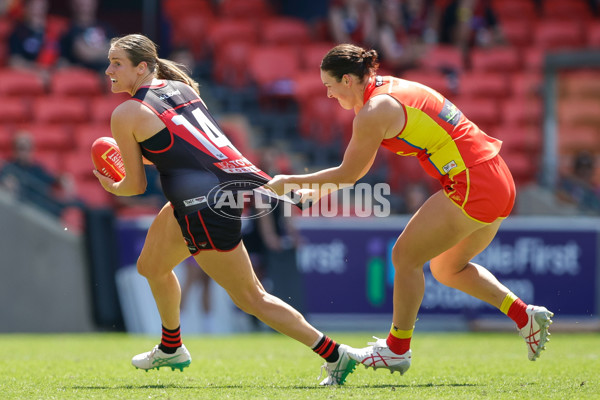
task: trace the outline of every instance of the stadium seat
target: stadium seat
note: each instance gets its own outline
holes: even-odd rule
[[[75,67],[68,67],[55,71],[50,78],[50,92],[56,95],[69,95],[94,96],[103,93],[105,88],[104,81],[97,72],[87,69]]]
[[[541,127],[543,124],[543,104],[541,98],[534,98],[512,97],[502,101],[502,119],[504,123],[525,126],[534,126]]]
[[[541,94],[543,77],[541,70],[535,71],[522,71],[511,74],[510,79],[511,93],[516,97],[537,97]]]
[[[309,27],[302,19],[290,17],[279,16],[265,19],[261,22],[260,27],[262,42],[268,45],[284,45],[289,44],[302,45],[308,43],[311,39]]]
[[[26,122],[31,119],[31,114],[26,102],[23,98],[16,96],[0,96],[0,124],[16,124]]]
[[[214,60],[212,75],[215,82],[233,88],[242,88],[251,85],[252,81],[251,74],[248,67],[248,63],[249,57],[255,45],[245,40],[239,41],[230,41],[215,49]]]
[[[571,0],[567,1],[561,0],[544,0],[542,3],[542,14],[543,18],[551,19],[572,20],[582,22],[592,19],[594,16],[588,1],[584,0]]]
[[[501,155],[512,173],[516,186],[523,186],[532,182],[536,179],[539,169],[538,156],[534,156],[530,153],[521,151],[502,151]]]
[[[580,151],[588,151],[596,153],[600,153],[600,129],[597,127],[592,127],[578,126],[573,127],[566,125],[559,125],[558,134],[558,145],[559,153],[574,153]]]
[[[293,96],[299,103],[305,101],[311,101],[311,99],[317,96],[326,97],[327,91],[317,71],[302,70],[293,76]]]
[[[438,71],[430,71],[410,70],[399,76],[403,79],[414,81],[427,86],[437,91],[446,97],[453,97],[457,88],[452,86],[451,79],[446,75]]]
[[[600,48],[600,21],[595,21],[587,25],[587,31],[586,35],[588,48],[589,47],[597,49]]]
[[[182,16],[178,17],[177,22],[172,25],[172,37],[171,41],[174,47],[187,47],[193,54],[197,60],[204,59],[210,55],[210,49],[205,39],[214,20],[211,16],[203,13],[187,13]]]
[[[92,122],[105,123],[109,125],[112,113],[117,106],[129,98],[129,95],[118,93],[120,94],[109,93],[111,94],[102,95],[93,97],[90,103],[90,116]]]
[[[532,152],[533,154],[537,154],[541,151],[543,142],[542,127],[539,125],[524,126],[513,121],[503,121],[503,123],[499,125],[492,131],[488,132],[489,135],[501,140],[503,142],[501,155],[508,151]]]
[[[212,17],[214,16],[214,9],[211,0],[165,0],[160,2],[166,15],[170,21],[176,23],[181,16],[189,14],[203,14]]]
[[[262,19],[270,16],[274,13],[268,1],[269,0],[223,0],[219,2],[218,13],[223,17],[240,18],[242,19],[247,18]]]
[[[521,49],[521,57],[523,61],[523,70],[528,71],[533,71],[537,72],[542,71],[547,51],[546,49],[533,45],[528,47]]]
[[[46,90],[45,84],[41,75],[30,70],[7,68],[2,68],[0,71],[0,91],[0,95],[37,96],[45,94]]]
[[[63,158],[61,154],[54,150],[50,149],[44,149],[36,147],[33,153],[33,159],[38,163],[42,165],[47,171],[57,175],[61,174],[63,166]]]
[[[427,53],[422,58],[421,64],[423,68],[447,72],[461,72],[464,68],[464,56],[461,50],[454,46],[444,45],[436,45],[431,47]]]
[[[576,99],[587,98],[600,100],[600,71],[596,69],[579,69],[571,71],[567,73],[561,73],[559,80],[559,86],[561,95],[567,98]]]
[[[493,99],[479,98],[459,96],[455,96],[451,100],[461,111],[466,117],[485,131],[492,131],[501,121],[501,111],[498,102]]]
[[[570,99],[567,101],[559,101],[557,106],[558,120],[561,125],[567,125],[574,128],[589,127],[594,127],[600,130],[600,113],[597,111],[600,110],[600,100],[593,101],[589,99]]]
[[[326,41],[321,41],[319,42],[312,42],[304,45],[300,51],[301,57],[301,67],[306,70],[310,71],[318,76],[320,69],[320,65],[323,58],[334,45],[333,43]]]
[[[73,130],[73,137],[75,148],[79,151],[85,153],[89,153],[93,142],[100,137],[111,137],[112,135],[109,123],[91,123],[78,124]]]
[[[50,96],[35,98],[32,103],[33,121],[41,123],[64,123],[68,124],[75,123],[81,123],[87,121],[89,117],[88,108],[88,104],[79,97],[51,95]]]
[[[533,43],[537,48],[545,50],[551,50],[574,49],[581,47],[585,44],[583,33],[582,22],[574,20],[551,19],[545,19],[534,25],[533,38]]]
[[[85,202],[89,207],[96,208],[113,207],[115,204],[115,199],[113,195],[104,190],[95,177],[94,180],[84,180],[76,181],[77,196]],[[87,171],[91,174],[93,166],[89,166]]]
[[[77,148],[62,155],[63,166],[63,170],[71,174],[76,181],[78,185],[82,182],[94,182],[99,185],[96,178],[92,172],[94,168],[93,162],[92,162],[89,148],[87,151]]]
[[[509,45],[514,46],[518,48],[530,46],[533,40],[532,27],[533,21],[514,19],[512,20],[507,20],[501,21],[501,30]]]
[[[248,66],[251,77],[258,87],[262,94],[270,96],[291,96],[293,93],[293,86],[292,79],[300,68],[298,52],[294,46],[259,46],[251,48],[248,61]]]
[[[495,72],[509,72],[511,73],[520,70],[522,66],[519,52],[517,48],[512,46],[506,46],[502,47],[482,48],[473,48],[470,53],[472,69],[476,71]]]
[[[239,42],[243,41],[251,43],[258,43],[258,27],[256,22],[251,19],[244,19],[222,18],[217,20],[211,25],[207,35],[207,39],[214,55],[217,55],[228,42],[233,41]]]
[[[61,124],[31,123],[20,127],[24,130],[30,133],[35,143],[37,149],[58,152],[66,151],[72,149],[74,146],[71,129]]]
[[[530,23],[538,18],[538,10],[536,10],[535,2],[530,0],[494,0],[492,3],[492,7],[495,13],[502,23],[513,20],[521,20]]]
[[[507,74],[499,72],[485,72],[473,71],[464,73],[460,76],[459,91],[460,95],[464,97],[482,98],[486,98],[490,97],[498,99],[505,98],[510,95]]]

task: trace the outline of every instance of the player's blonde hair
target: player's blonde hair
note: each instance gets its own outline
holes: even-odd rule
[[[139,34],[130,34],[125,36],[113,38],[111,41],[111,47],[121,49],[125,51],[130,61],[135,66],[142,62],[146,62],[148,69],[156,74],[157,78],[162,79],[179,81],[189,85],[199,94],[199,84],[193,79],[183,70],[184,66],[170,60],[158,58],[157,45],[146,36]]]

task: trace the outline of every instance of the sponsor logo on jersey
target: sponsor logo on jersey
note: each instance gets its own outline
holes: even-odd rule
[[[188,207],[203,203],[205,203],[207,200],[206,196],[201,196],[195,198],[184,200],[183,202],[186,207]]]
[[[375,79],[375,86],[378,87],[383,85],[383,80],[382,76],[376,76]]]
[[[235,160],[228,160],[220,162],[214,163],[214,165],[223,171],[227,173],[235,174],[236,173],[255,173],[260,172],[260,169],[255,166],[249,161],[245,158],[240,158]]]
[[[446,173],[447,173],[451,170],[457,167],[457,163],[453,160],[442,167],[443,171]]]
[[[161,100],[165,100],[176,95],[181,95],[181,92],[178,90],[173,90],[175,91],[168,92],[160,95],[159,98]]]
[[[442,109],[438,115],[438,117],[449,123],[454,126],[457,125],[462,115],[461,111],[452,103],[447,99],[445,99]]]

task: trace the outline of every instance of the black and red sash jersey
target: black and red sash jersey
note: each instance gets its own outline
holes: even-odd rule
[[[269,181],[270,177],[250,162],[232,145],[195,91],[189,86],[181,82],[164,80],[158,85],[141,87],[132,98],[149,107],[162,121],[167,127],[140,144],[142,153],[159,170],[163,192],[179,214],[185,215],[213,204],[220,188],[226,188],[234,193],[239,190],[250,190]]]

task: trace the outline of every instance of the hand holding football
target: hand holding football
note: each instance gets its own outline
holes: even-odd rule
[[[92,143],[91,154],[92,160],[95,167],[101,174],[110,178],[117,182],[123,179],[125,175],[125,170],[120,151],[115,140],[110,137],[100,137]]]

